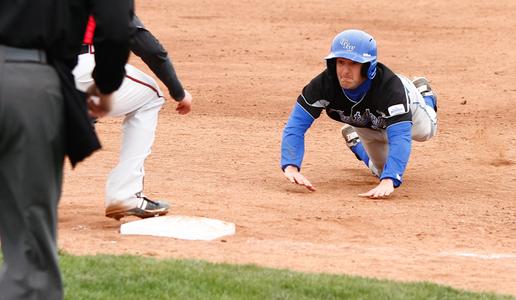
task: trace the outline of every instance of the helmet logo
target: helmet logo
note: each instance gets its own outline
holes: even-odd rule
[[[356,46],[350,43],[347,39],[344,39],[340,41],[340,45],[344,48],[345,51],[354,51],[354,50]]]

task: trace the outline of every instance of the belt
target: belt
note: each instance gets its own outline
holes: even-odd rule
[[[89,53],[94,54],[94,49],[93,45],[86,44],[82,44],[80,51],[79,55],[80,54],[85,54]]]
[[[37,49],[32,49],[20,48],[2,45],[0,45],[0,51],[4,51],[4,58],[6,62],[33,62],[45,64],[47,63],[47,57],[45,51]]]

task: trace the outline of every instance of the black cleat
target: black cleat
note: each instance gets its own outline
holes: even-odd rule
[[[151,200],[146,197],[137,197],[143,200],[139,206],[135,207],[128,207],[123,205],[123,203],[114,205],[107,207],[105,213],[106,217],[113,218],[119,220],[124,217],[129,216],[135,216],[141,218],[148,218],[158,216],[166,215],[170,206],[168,202],[159,200],[157,201]]]
[[[344,139],[346,143],[349,148],[356,146],[360,141],[358,135],[353,127],[347,124],[341,128],[341,132]]]

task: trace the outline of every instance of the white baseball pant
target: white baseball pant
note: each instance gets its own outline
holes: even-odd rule
[[[143,191],[144,167],[144,162],[150,153],[154,141],[158,118],[158,114],[164,102],[163,94],[154,79],[128,63],[125,68],[126,75],[120,88],[114,94],[113,108],[108,116],[115,117],[124,117],[123,125],[123,133],[119,161],[108,177],[105,190],[105,207],[119,203],[129,207],[139,206],[140,200],[134,196]],[[94,54],[86,53],[79,56],[78,64],[73,71],[77,88],[83,92],[94,82],[91,76],[95,63]]]

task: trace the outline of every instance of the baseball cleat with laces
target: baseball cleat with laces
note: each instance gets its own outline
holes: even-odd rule
[[[433,92],[431,87],[428,81],[425,77],[415,77],[412,81],[415,86],[416,87],[423,97],[428,97],[432,98],[433,106],[434,109],[437,113],[437,97],[435,93]]]
[[[346,144],[349,148],[351,148],[357,145],[360,141],[358,135],[353,127],[347,124],[341,128],[341,132]]]
[[[135,216],[141,218],[147,218],[159,216],[166,215],[170,206],[168,202],[160,200],[152,200],[144,196],[138,197],[140,201],[139,205],[135,207],[128,207],[123,204],[124,203],[112,205],[107,207],[105,213],[106,217],[113,218],[119,220],[124,217],[129,216]]]

